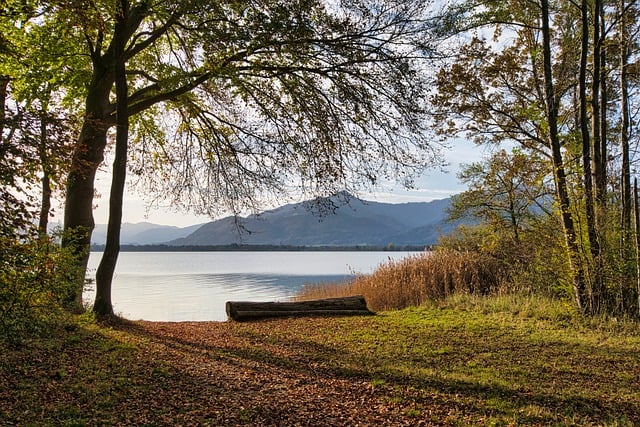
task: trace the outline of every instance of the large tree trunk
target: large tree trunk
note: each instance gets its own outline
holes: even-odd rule
[[[74,291],[69,297],[67,303],[78,309],[82,309],[82,293],[89,255],[91,235],[95,225],[93,215],[94,184],[96,172],[103,160],[107,139],[107,131],[111,125],[109,115],[112,109],[109,98],[114,79],[112,66],[101,64],[95,57],[92,82],[88,90],[85,116],[81,131],[73,153],[70,170],[67,181],[64,222],[63,246],[71,249],[75,255],[77,271],[76,284]]]
[[[87,92],[85,116],[81,132],[73,154],[71,168],[67,183],[63,245],[72,248],[75,254],[78,268],[77,286],[72,299],[77,303],[81,303],[82,290],[89,254],[91,234],[95,225],[93,215],[94,180],[97,169],[103,161],[108,129],[116,123],[113,114],[115,108],[110,101],[110,95],[114,85],[116,61],[124,61],[123,46],[119,54],[115,52],[115,41],[119,40],[124,47],[144,19],[150,6],[149,2],[139,2],[134,11],[124,16],[117,17],[118,21],[110,44],[102,51],[105,34],[100,33],[94,42],[89,41],[93,70],[92,80]],[[140,46],[146,46],[166,32],[170,26],[168,22],[167,25],[152,32],[144,42],[140,42]],[[174,15],[168,20],[174,23],[178,15]],[[192,88],[187,84],[184,88]],[[178,94],[188,91],[184,89]],[[151,103],[144,106],[154,105]]]
[[[102,316],[113,315],[113,310],[111,296],[112,281],[120,249],[120,233],[122,218],[123,199],[126,177],[127,149],[128,141],[128,116],[127,87],[124,51],[126,42],[122,28],[126,23],[128,12],[128,0],[121,0],[121,12],[118,17],[115,32],[115,55],[116,59],[115,67],[116,109],[117,122],[116,127],[116,138],[115,157],[113,165],[107,234],[107,239],[103,255],[96,274],[96,296],[93,309],[96,314]]]
[[[72,249],[76,257],[78,270],[77,285],[69,302],[81,305],[82,290],[89,254],[91,236],[94,226],[93,212],[94,182],[97,169],[103,161],[108,129],[116,123],[113,114],[115,108],[110,102],[110,96],[115,80],[115,62],[118,56],[123,59],[122,51],[119,56],[114,52],[116,39],[121,39],[123,44],[130,39],[145,17],[150,6],[150,2],[139,2],[127,17],[128,21],[123,19],[115,29],[110,45],[103,50],[103,40],[111,38],[100,32],[94,41],[88,41],[93,70],[92,79],[87,92],[85,116],[80,135],[75,147],[67,183],[65,210],[63,245]],[[139,112],[158,102],[186,92],[208,78],[208,74],[164,96],[139,106]],[[180,15],[176,14],[171,16],[166,25],[150,33],[147,39],[138,43],[140,50],[165,34]]]
[[[567,185],[566,174],[563,161],[557,123],[558,113],[558,102],[556,98],[553,80],[552,63],[549,4],[548,0],[541,0],[544,69],[546,113],[549,129],[548,139],[552,155],[556,192],[561,212],[561,217],[572,278],[576,304],[580,311],[584,311],[585,305],[585,282],[583,270],[580,260],[579,250],[574,222],[570,210],[570,200]]]

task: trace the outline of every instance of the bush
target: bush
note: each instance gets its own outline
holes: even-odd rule
[[[391,261],[378,267],[371,275],[361,276],[347,283],[311,285],[302,288],[297,300],[357,295],[364,295],[371,310],[401,309],[407,307],[421,305],[428,301],[441,300],[457,294],[479,295],[516,293],[526,295],[541,295],[552,298],[569,299],[572,294],[570,276],[563,244],[557,222],[551,219],[530,224],[530,228],[523,230],[517,240],[507,233],[501,233],[487,226],[462,226],[452,233],[441,238],[436,250],[397,261]]]
[[[572,296],[571,277],[559,223],[551,218],[545,219],[541,218],[536,222],[532,223],[529,228],[520,232],[519,239],[515,240],[511,234],[500,233],[488,226],[461,227],[449,235],[441,238],[438,247],[450,250],[463,250],[475,252],[496,259],[504,268],[509,279],[506,291],[514,292],[537,293],[552,297],[568,298]]]
[[[73,289],[73,278],[76,272],[70,253],[62,249],[48,238],[33,238],[26,240],[19,240],[14,237],[0,236],[0,339],[16,342],[35,334],[41,336],[63,323],[67,315],[62,303]]]

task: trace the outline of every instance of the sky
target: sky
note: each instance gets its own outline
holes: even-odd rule
[[[357,195],[362,199],[390,203],[421,202],[446,198],[465,189],[456,176],[461,164],[466,164],[481,160],[486,154],[486,148],[478,147],[473,143],[464,141],[455,141],[450,143],[451,147],[445,149],[443,153],[447,164],[444,171],[437,169],[427,171],[416,183],[415,189],[407,190],[400,188],[382,188],[374,193],[362,193]],[[148,222],[159,224],[183,227],[212,221],[210,217],[193,215],[187,212],[177,212],[168,206],[150,211],[148,210],[142,195],[130,190],[126,192],[123,213],[123,222],[130,223]],[[96,224],[106,224],[108,220],[108,209],[109,189],[111,177],[107,171],[101,171],[96,178],[96,190],[99,195],[94,201],[94,216]],[[55,221],[62,217],[63,208],[58,206]]]

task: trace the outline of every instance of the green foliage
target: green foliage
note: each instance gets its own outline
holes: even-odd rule
[[[64,36],[50,37],[57,30],[40,14],[38,2],[9,0],[0,5],[0,31],[3,35],[0,45],[0,222],[0,234],[10,236],[17,232],[26,231],[37,215],[38,207],[36,199],[40,190],[38,183],[42,182],[42,193],[50,199],[52,191],[62,187],[62,176],[66,173],[71,154],[72,112],[63,110],[63,97],[72,92],[72,85],[64,82],[72,75],[76,60],[62,54],[70,41]],[[50,202],[43,200],[44,208],[40,215],[46,219]]]
[[[493,166],[498,158],[494,157],[485,163],[471,165],[462,174],[461,179],[470,184],[470,189],[455,198],[454,214],[469,213],[491,224],[496,235],[492,240],[503,248],[504,256],[520,272],[514,276],[521,285],[533,282],[535,288],[560,291],[571,281],[576,305],[582,313],[592,315],[603,312],[611,314],[638,313],[637,262],[634,258],[635,244],[629,224],[631,200],[629,179],[634,159],[627,154],[637,152],[638,137],[629,138],[629,108],[636,109],[638,104],[637,81],[629,81],[629,66],[625,65],[632,55],[620,40],[638,47],[636,9],[633,3],[582,2],[578,4],[553,1],[532,2],[511,0],[500,2],[488,2],[478,9],[473,2],[456,2],[445,15],[449,27],[463,34],[452,61],[441,68],[436,79],[437,90],[431,99],[437,115],[446,119],[435,122],[436,131],[446,138],[461,134],[481,144],[517,146],[526,157],[522,165],[535,175],[521,175],[524,186],[518,187],[508,172],[518,167],[518,158],[495,172]],[[522,231],[523,217],[515,214],[531,200],[527,194],[517,194],[520,188],[534,187],[554,176],[556,206],[548,212],[561,218],[563,227],[552,227],[559,235],[564,234],[563,243],[538,226]],[[500,230],[511,225],[513,240],[525,240],[516,245]],[[565,246],[564,262],[559,262],[561,245]],[[548,274],[550,284],[544,286],[541,280]],[[470,28],[483,29],[472,34],[465,31]]]
[[[139,27],[132,26],[127,63],[130,89],[131,141],[129,166],[139,178],[137,183],[160,202],[167,199],[171,204],[215,216],[258,209],[267,200],[287,196],[291,185],[314,196],[369,187],[386,178],[398,180],[407,185],[429,165],[436,164],[438,147],[428,141],[425,118],[428,84],[425,65],[432,51],[430,25],[421,2],[410,0],[385,2],[383,8],[375,1],[328,4],[317,0],[271,0],[262,2],[185,2],[181,4],[132,2],[132,16],[142,16]],[[109,41],[112,17],[103,12],[104,27],[89,28],[88,38]],[[99,46],[95,41],[105,64],[110,60],[107,42]],[[152,38],[148,36],[147,27],[159,28]]]
[[[36,200],[39,192],[44,191],[41,187],[44,176],[48,179],[47,191],[60,189],[71,155],[71,128],[69,120],[59,112],[42,110],[38,111],[30,107],[20,108],[18,113],[5,112],[5,119],[2,125],[4,133],[0,135],[0,235],[11,236],[18,232],[25,232],[34,221],[40,208],[39,204]]]
[[[567,299],[571,296],[570,273],[566,260],[561,228],[556,217],[538,217],[527,229],[519,234],[519,240],[514,239],[510,232],[497,231],[492,227],[485,225],[459,227],[455,232],[441,238],[438,246],[444,249],[465,250],[478,253],[496,260],[505,270],[505,276],[509,278],[504,284],[503,290],[510,292],[538,293],[544,295]]]
[[[262,210],[275,197],[288,199],[292,188],[305,195],[324,196],[343,190],[367,189],[388,178],[408,186],[428,167],[439,163],[438,148],[427,136],[427,101],[431,78],[427,70],[437,44],[432,31],[431,10],[418,0],[328,2],[321,0],[285,0],[209,2],[200,0],[155,2],[132,0],[125,21],[120,26],[115,2],[99,0],[87,7],[83,2],[49,2],[31,29],[36,46],[48,46],[46,40],[57,40],[50,57],[41,48],[36,52],[51,60],[50,67],[35,67],[33,90],[51,74],[66,96],[85,101],[84,119],[67,177],[65,230],[83,227],[86,233],[76,240],[63,242],[77,247],[79,264],[86,264],[85,251],[90,242],[95,173],[104,158],[110,130],[116,123],[113,70],[116,63],[127,63],[127,116],[132,119],[130,129],[129,166],[153,203],[164,203],[212,216]],[[125,40],[126,51],[117,53],[114,40]],[[56,38],[42,38],[48,32]]]
[[[0,338],[13,342],[18,342],[32,335],[40,335],[48,333],[50,329],[60,326],[67,315],[64,305],[65,300],[71,292],[76,271],[69,253],[47,238],[20,240],[5,236],[0,236]]]
[[[36,211],[35,201],[33,195],[30,191],[34,169],[37,157],[32,130],[30,115],[22,115],[3,110],[6,100],[6,91],[10,80],[0,78],[2,82],[3,95],[0,99],[1,104],[0,115],[0,235],[10,236],[17,232],[22,232],[29,228]]]
[[[466,165],[458,175],[459,180],[469,186],[467,190],[452,197],[451,219],[457,219],[472,216],[488,223],[498,231],[510,232],[515,240],[519,240],[520,234],[528,228],[538,215],[549,210],[552,191],[548,182],[549,174],[549,165],[537,154],[527,154],[521,150],[514,149],[510,154],[504,150],[496,152],[487,160]]]

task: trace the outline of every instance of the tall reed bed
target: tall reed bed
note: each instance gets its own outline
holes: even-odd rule
[[[317,284],[304,286],[295,299],[304,300],[355,295],[365,295],[370,310],[379,311],[397,309],[420,305],[426,301],[442,299],[457,293],[486,295],[502,288],[506,284],[507,271],[496,258],[474,252],[447,250],[439,250],[432,252],[426,252],[395,261],[391,260],[380,265],[372,274],[359,276],[346,283]]]

